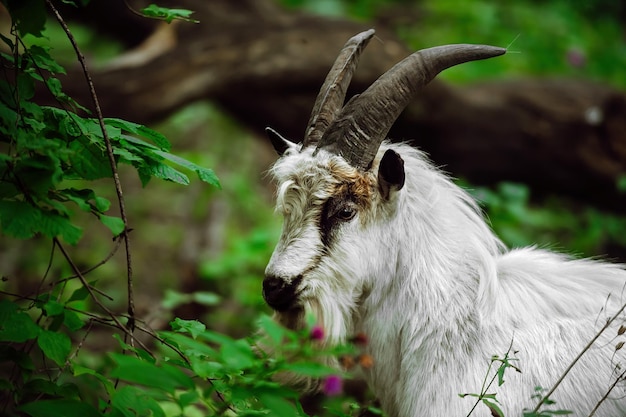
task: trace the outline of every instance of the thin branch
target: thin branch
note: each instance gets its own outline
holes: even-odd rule
[[[123,332],[134,340],[134,337],[130,329],[122,323],[120,321],[117,316],[98,299],[94,291],[90,287],[82,274],[56,237],[54,239],[56,244],[70,266],[76,274],[89,293],[94,302],[108,315]],[[146,352],[150,352],[148,348],[141,341],[137,340],[137,342]],[[130,317],[127,319],[130,321]]]
[[[598,402],[594,408],[592,410],[588,416],[588,417],[592,417],[598,409],[603,402],[607,399],[610,394],[620,381],[624,380],[624,378],[626,375],[626,371],[623,371],[616,379],[612,385],[609,388],[605,394]]]
[[[626,303],[621,306],[621,307],[605,324],[588,343],[566,369],[557,381],[547,393],[542,398],[535,407],[532,411],[532,413],[537,413],[540,407],[545,403],[558,387],[581,357],[588,351],[595,342],[602,334],[622,313],[626,308]]]
[[[87,82],[102,134],[104,139],[111,168],[119,205],[120,215],[124,224],[124,230],[122,234],[125,243],[127,270],[127,292],[128,300],[127,307],[129,318],[127,325],[129,331],[130,345],[133,345],[133,334],[135,323],[135,313],[133,287],[133,273],[130,246],[128,221],[125,206],[121,184],[111,142],[105,126],[101,109],[92,79],[86,65],[85,59],[74,37],[60,14],[53,4],[51,0],[46,0],[46,3],[53,13],[66,34],[72,45],[83,70],[84,75]],[[81,280],[85,278],[80,276]]]

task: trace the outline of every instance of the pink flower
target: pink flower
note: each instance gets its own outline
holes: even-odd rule
[[[334,375],[330,375],[324,379],[323,383],[323,387],[322,389],[325,395],[330,396],[336,396],[342,393],[342,380],[340,376]]]
[[[321,326],[317,325],[316,325],[311,329],[310,336],[311,340],[319,341],[323,340],[324,336],[324,330]]]

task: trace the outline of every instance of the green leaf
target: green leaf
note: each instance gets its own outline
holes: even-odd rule
[[[173,330],[184,333],[185,332],[190,333],[193,339],[196,339],[198,335],[202,333],[206,330],[206,326],[202,323],[196,320],[185,320],[178,318],[174,318],[176,319],[172,322],[170,324]]]
[[[125,417],[138,417],[142,416],[165,417],[165,414],[158,402],[147,393],[137,387],[131,386],[124,386],[115,393],[111,399],[111,403],[115,409],[121,413]]]
[[[78,243],[82,235],[82,229],[72,224],[69,219],[54,212],[50,211],[41,211],[41,218],[38,231],[49,237],[55,237],[60,235],[68,243],[74,245]]]
[[[81,287],[75,290],[72,294],[67,302],[80,301],[85,300],[90,295],[88,290],[85,286],[81,286]],[[95,283],[90,283],[90,285],[94,284]]]
[[[18,310],[17,305],[7,300],[0,300],[0,341],[21,343],[35,338],[40,333],[41,328],[35,324],[31,317],[27,314]]]
[[[133,356],[118,354],[113,353],[111,356],[118,366],[111,372],[111,376],[130,382],[138,384],[161,389],[173,394],[177,388],[182,388],[192,389],[195,385],[192,379],[179,369],[173,366],[166,364],[157,365],[145,361]]]
[[[86,402],[69,399],[56,399],[54,400],[40,400],[29,403],[19,407],[19,410],[33,417],[102,417],[102,415],[94,408]]]
[[[205,182],[217,188],[221,189],[221,184],[217,176],[212,169],[209,169],[197,167],[196,171],[201,181]]]
[[[143,125],[116,118],[104,118],[105,125],[117,127],[124,131],[149,139],[157,145],[159,149],[167,151],[171,150],[171,145],[165,136]],[[130,138],[126,137],[124,138],[128,139]]]
[[[253,366],[257,358],[248,342],[246,340],[240,339],[240,340],[225,342],[222,345],[220,350],[222,361],[225,365],[233,369],[240,370],[249,368]]]
[[[301,415],[297,410],[292,402],[288,401],[280,392],[272,393],[266,392],[262,392],[257,394],[260,402],[269,410],[270,410],[272,416],[291,417],[289,416],[298,417]]]
[[[483,399],[482,402],[491,410],[491,414],[495,416],[502,417],[504,417],[504,413],[496,403],[487,399]]]
[[[44,394],[49,397],[78,398],[80,394],[76,385],[71,383],[64,383],[60,384],[49,380],[35,377],[22,386],[22,392],[27,395],[23,395],[28,399],[30,393],[39,395]]]
[[[221,188],[219,180],[215,174],[211,169],[204,168],[190,161],[176,155],[166,152],[158,151],[154,151],[154,153],[171,162],[188,169],[196,173],[202,181],[210,184],[216,187]]]
[[[73,372],[76,377],[84,375],[89,375],[94,377],[100,381],[105,388],[109,396],[113,396],[115,389],[113,382],[93,369],[84,367],[73,363],[72,369],[73,367]]]
[[[337,370],[321,364],[312,362],[298,362],[285,364],[280,369],[296,373],[302,375],[316,378],[326,376],[337,373]]]
[[[36,65],[41,69],[54,73],[66,74],[65,69],[56,61],[52,58],[49,52],[50,48],[45,46],[37,45],[31,45],[28,50],[30,56]],[[54,80],[55,90],[52,91],[55,96],[57,95],[55,92],[57,88],[60,94],[60,81],[57,79],[52,77],[47,80]]]
[[[188,177],[184,174],[169,166],[161,163],[154,163],[149,166],[150,173],[154,176],[161,179],[173,182],[184,185],[189,185],[190,182]]]
[[[123,220],[121,218],[117,217],[100,214],[99,217],[100,221],[108,228],[110,229],[114,236],[118,236],[124,231],[125,227]]]
[[[50,300],[44,304],[43,309],[48,317],[56,316],[59,315],[63,314],[64,310],[64,305],[58,302],[53,300]]]
[[[200,291],[192,293],[192,300],[201,305],[208,306],[214,306],[218,304],[221,300],[220,296],[212,292]]]
[[[285,336],[287,330],[268,315],[262,315],[259,320],[259,325],[263,332],[269,336],[275,344],[280,344]]]
[[[164,332],[159,332],[160,337],[161,337],[169,343],[183,350],[187,356],[198,357],[203,361],[208,357],[216,357],[216,351],[209,345],[203,342],[192,339],[192,338],[182,334],[173,332]]]
[[[37,37],[41,37],[46,24],[46,10],[44,0],[8,0],[3,2],[7,7],[11,15],[12,19],[16,24],[18,32],[23,36],[29,33]]]
[[[72,331],[76,331],[83,327],[85,323],[83,321],[76,312],[69,310],[65,310],[63,319],[63,323],[68,329]]]
[[[45,330],[42,330],[37,337],[37,342],[42,351],[47,357],[51,359],[60,366],[64,365],[66,360],[70,353],[71,349],[71,341],[68,336],[63,333]]]
[[[154,4],[152,4],[142,10],[142,13],[147,17],[155,18],[164,20],[168,23],[170,23],[174,20],[182,20],[194,23],[198,23],[198,21],[190,18],[193,11],[182,9],[172,9],[168,8],[160,7]]]
[[[34,80],[30,77],[24,73],[20,73],[17,77],[17,90],[19,94],[20,100],[25,101],[30,100],[34,96],[35,90]]]
[[[134,353],[138,359],[142,360],[152,365],[156,364],[156,359],[147,351],[143,349],[132,346],[125,342],[119,334],[115,333],[112,337],[117,340],[123,350]]]
[[[112,176],[111,166],[108,158],[105,152],[95,145],[83,143],[84,141],[76,140],[71,142],[69,147],[73,152],[71,159],[72,168],[80,179],[93,180],[103,178],[108,178]]]

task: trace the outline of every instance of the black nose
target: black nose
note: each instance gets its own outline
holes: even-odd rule
[[[263,282],[263,296],[269,306],[278,311],[286,311],[296,306],[297,302],[297,287],[302,279],[301,275],[289,281],[288,280],[271,275],[267,275]]]

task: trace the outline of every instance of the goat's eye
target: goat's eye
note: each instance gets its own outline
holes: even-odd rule
[[[356,211],[353,207],[345,206],[340,209],[336,214],[337,219],[338,219],[342,221],[348,221],[352,219],[355,215]]]

